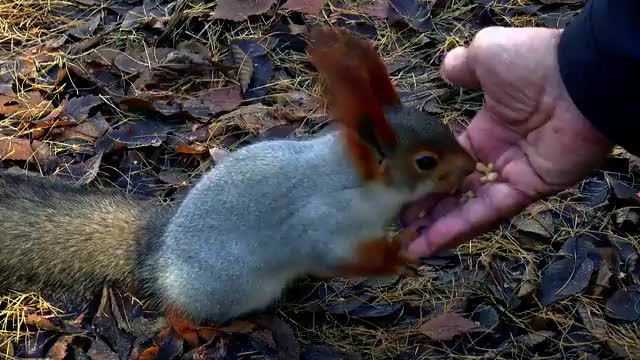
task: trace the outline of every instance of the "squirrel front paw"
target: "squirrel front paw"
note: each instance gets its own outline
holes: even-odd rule
[[[419,258],[411,255],[407,251],[409,243],[415,239],[418,235],[416,229],[408,228],[392,237],[383,237],[361,242],[356,251],[357,256],[352,262],[341,267],[339,270],[339,276],[356,276],[360,277],[367,276],[412,275],[416,273],[408,266],[419,263]]]

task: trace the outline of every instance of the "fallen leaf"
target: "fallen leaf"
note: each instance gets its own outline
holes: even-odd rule
[[[284,121],[279,121],[273,117],[272,108],[258,103],[238,108],[238,109],[218,117],[217,121],[209,127],[213,133],[217,127],[222,125],[229,126],[237,126],[256,135],[260,134],[264,131],[273,127],[284,124]]]
[[[288,10],[295,11],[310,15],[314,15],[318,14],[328,1],[326,0],[289,0],[284,4],[283,8]]]
[[[75,121],[79,123],[87,119],[91,110],[102,103],[102,99],[98,96],[91,95],[87,96],[77,97],[71,99],[67,101],[65,105],[62,109],[59,116],[62,119],[70,119]]]
[[[637,228],[637,226],[640,221],[640,209],[636,207],[623,207],[615,210],[612,215],[615,222],[620,228],[627,229],[632,231]]]
[[[147,70],[152,70],[165,60],[170,53],[177,51],[172,48],[149,48],[135,51],[120,52],[113,60],[113,64],[122,71],[129,74],[137,74]]]
[[[546,10],[540,10],[538,13],[539,19],[545,27],[557,29],[564,29],[579,12],[575,10],[571,10],[568,6],[564,6],[556,9]]]
[[[589,283],[592,274],[595,268],[594,260],[589,256],[593,254],[594,248],[593,244],[588,239],[572,237],[566,241],[557,259],[553,261],[542,274],[541,283],[541,303],[545,306],[550,304],[559,299],[565,298],[583,291]]]
[[[614,268],[618,271],[626,275],[631,275],[631,276],[635,284],[640,284],[640,254],[636,248],[630,240],[611,234],[609,234],[608,237],[615,251],[616,258],[617,260]]]
[[[85,185],[94,180],[98,173],[102,158],[102,154],[98,152],[98,154],[87,160],[81,163],[72,165],[68,165],[56,172],[56,176],[66,181],[69,181],[79,185]]]
[[[324,111],[324,100],[318,96],[314,96],[304,91],[292,91],[288,93],[277,96],[277,105],[274,106],[274,115],[279,119],[290,122],[303,121],[306,119],[315,117],[320,118],[324,117],[327,115]]]
[[[540,332],[523,335],[519,336],[515,338],[515,342],[522,344],[529,347],[532,347],[542,343],[555,335],[554,331],[540,331]]]
[[[290,137],[295,131],[297,127],[291,124],[284,124],[280,125],[277,125],[265,130],[259,135],[259,139],[284,139]]]
[[[347,315],[356,309],[364,304],[369,300],[372,299],[372,296],[366,296],[363,298],[355,297],[351,298],[343,299],[339,301],[331,303],[325,307],[325,311],[331,314]]]
[[[125,124],[118,129],[113,131],[108,135],[115,141],[124,144],[130,149],[133,148],[147,146],[159,146],[162,142],[166,140],[169,127],[165,124],[161,122],[153,120],[142,120],[138,121],[131,121]]]
[[[577,310],[582,322],[591,334],[597,337],[603,337],[606,333],[606,321],[599,315],[590,311],[584,304],[579,304]]]
[[[436,341],[445,341],[453,339],[456,336],[470,332],[480,330],[480,326],[471,320],[468,319],[457,313],[444,313],[424,323],[418,330],[421,333]]]
[[[609,193],[609,184],[605,179],[591,178],[583,183],[580,189],[580,195],[585,197],[591,207],[599,207],[607,204],[607,200]]]
[[[234,110],[242,103],[243,99],[240,87],[235,85],[226,87],[211,89],[205,91],[197,94],[192,98],[181,101],[182,109],[195,117],[201,117],[208,118],[217,115],[221,112],[226,112]]]
[[[607,180],[613,190],[613,194],[617,199],[626,204],[635,205],[640,205],[640,198],[637,193],[632,188],[620,181],[607,176]]]
[[[35,314],[28,314],[24,322],[28,325],[32,325],[42,330],[62,331],[62,328],[53,324],[48,318],[41,315]]]
[[[243,100],[241,93],[240,87],[236,85],[205,90],[190,96],[183,96],[167,91],[150,91],[141,93],[134,97],[127,97],[120,100],[118,104],[121,109],[128,112],[143,111],[158,112],[164,115],[169,116],[181,113],[187,113],[193,117],[207,120],[211,117],[215,116],[222,112],[227,112],[235,109],[240,105]]]
[[[519,214],[512,219],[512,224],[517,228],[522,231],[539,235],[546,238],[551,238],[554,234],[554,227],[552,215],[550,211],[545,211],[534,214]]]
[[[93,36],[96,29],[100,23],[102,19],[102,15],[100,12],[88,21],[79,26],[72,29],[67,32],[67,33],[80,39],[85,39]]]
[[[162,172],[158,174],[158,178],[165,183],[178,186],[185,186],[189,183],[189,178],[187,174],[180,170],[176,169],[169,169]]]
[[[273,63],[267,54],[265,47],[254,40],[248,39],[235,39],[231,41],[231,47],[235,62],[239,67],[238,77],[246,98],[259,98],[265,95],[268,91],[268,85],[273,74]]]
[[[32,162],[37,161],[41,163],[46,161],[52,158],[52,154],[49,146],[39,141],[35,141],[31,142],[27,139],[17,138],[0,138],[0,159],[5,160],[27,160]]]
[[[68,353],[68,349],[69,345],[72,340],[73,336],[64,336],[56,341],[47,352],[47,358],[54,360],[63,360],[67,357]]]
[[[617,291],[608,299],[606,304],[607,316],[627,321],[636,321],[640,320],[640,285],[638,285],[625,289],[621,289]]]
[[[357,9],[367,15],[381,19],[386,19],[390,10],[390,5],[389,0],[372,0],[367,3],[358,6]]]
[[[13,85],[14,78],[10,71],[0,67],[0,95],[5,96],[12,97],[16,97],[12,87]]]
[[[403,303],[373,304],[369,304],[365,303],[349,312],[349,315],[356,318],[372,318],[385,317],[395,313],[399,310],[403,308]]]
[[[606,260],[600,265],[593,288],[592,288],[590,293],[595,296],[601,296],[602,293],[610,288],[610,280],[613,275],[610,264],[610,260]]]
[[[479,324],[481,326],[486,329],[492,329],[499,324],[499,316],[496,310],[493,306],[485,305],[480,305],[476,310],[474,318]]]
[[[184,41],[178,44],[177,49],[179,50],[196,54],[202,59],[206,60],[210,58],[210,53],[208,47],[202,43],[197,41]]]
[[[146,26],[159,29],[163,29],[161,16],[165,15],[165,10],[155,2],[149,1],[144,1],[144,5],[136,7],[129,11],[127,13],[121,25],[121,30],[131,30],[141,26]]]
[[[375,22],[368,18],[368,17],[355,14],[340,14],[336,22],[337,26],[345,29],[360,35],[370,40],[374,40],[379,36],[378,31]]]
[[[30,92],[17,96],[0,95],[0,115],[13,116],[22,121],[28,121],[35,118],[39,118],[45,116],[54,109],[51,101],[45,100],[41,93],[37,91],[30,91]]]
[[[209,149],[206,146],[198,144],[178,144],[175,148],[176,152],[184,154],[202,154],[207,153]]]
[[[219,0],[214,12],[210,17],[216,19],[222,19],[236,21],[242,21],[248,18],[249,16],[262,14],[268,11],[277,0]]]
[[[389,0],[389,9],[387,13],[387,20],[392,25],[403,24],[407,24],[416,30],[423,32],[433,29],[433,26],[430,15],[431,10],[429,2],[416,0]]]

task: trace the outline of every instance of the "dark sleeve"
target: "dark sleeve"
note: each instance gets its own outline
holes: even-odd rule
[[[560,72],[565,85],[576,106],[591,123],[613,142],[636,155],[640,155],[640,0],[590,0],[581,12],[565,29],[561,37],[558,50]]]

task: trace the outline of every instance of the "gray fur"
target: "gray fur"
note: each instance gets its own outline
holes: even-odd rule
[[[159,270],[158,289],[169,303],[176,305],[198,320],[225,320],[271,304],[291,280],[306,273],[321,273],[352,260],[354,248],[357,242],[383,235],[387,225],[398,211],[405,196],[363,184],[349,158],[338,132],[332,132],[308,141],[282,140],[255,144],[232,153],[191,190],[168,227],[163,242],[164,248],[153,261]]]
[[[176,210],[156,209],[149,203],[133,200],[116,192],[96,191],[35,179],[6,176],[0,190],[0,213],[3,217],[4,228],[0,235],[0,282],[13,288],[22,284],[49,289],[54,287],[79,293],[94,292],[103,285],[115,282],[136,289],[158,304],[180,310],[187,319],[198,321],[224,321],[265,307],[273,303],[292,280],[306,274],[324,275],[354,260],[357,247],[361,242],[381,238],[403,205],[431,191],[435,186],[427,176],[409,188],[386,183],[364,183],[356,170],[340,132],[330,131],[322,135],[304,140],[271,140],[244,147],[228,155],[193,186]],[[441,127],[428,123],[435,119],[395,110],[390,116],[402,148],[424,140],[446,150],[454,141],[450,133],[440,133]],[[425,122],[414,126],[406,123],[415,121]]]

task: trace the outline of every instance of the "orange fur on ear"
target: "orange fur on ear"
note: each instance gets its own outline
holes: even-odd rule
[[[308,50],[311,62],[325,81],[332,105],[331,110],[336,118],[349,130],[359,136],[347,136],[347,142],[351,149],[353,156],[365,179],[370,180],[376,176],[377,166],[376,156],[372,152],[371,147],[381,152],[392,151],[396,144],[395,134],[384,114],[384,107],[401,105],[400,98],[387,73],[386,67],[371,44],[362,39],[358,39],[345,30],[329,28],[322,28],[312,31]]]

